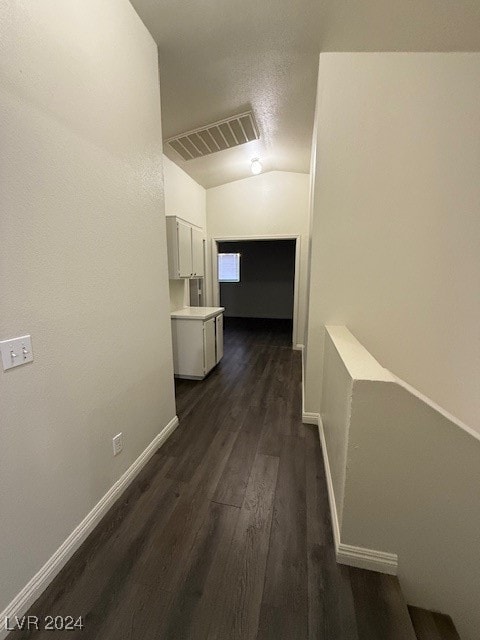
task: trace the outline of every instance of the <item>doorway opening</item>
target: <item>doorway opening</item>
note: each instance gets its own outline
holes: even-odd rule
[[[293,346],[297,345],[297,318],[299,237],[287,237],[257,238],[248,237],[244,238],[215,238],[212,246],[214,294],[214,304],[225,308],[226,325],[240,322],[254,328],[267,322],[281,332],[288,332]]]

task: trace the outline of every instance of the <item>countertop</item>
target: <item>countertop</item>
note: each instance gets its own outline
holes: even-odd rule
[[[224,312],[226,308],[220,307],[187,307],[171,312],[171,318],[174,319],[207,320],[211,318]]]

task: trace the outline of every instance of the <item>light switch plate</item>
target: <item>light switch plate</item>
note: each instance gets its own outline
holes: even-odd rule
[[[0,349],[2,358],[2,362],[4,371],[33,361],[33,354],[30,334],[21,337],[5,340],[0,342]]]
[[[113,437],[113,452],[114,456],[118,455],[123,449],[123,434],[121,431],[120,433]]]

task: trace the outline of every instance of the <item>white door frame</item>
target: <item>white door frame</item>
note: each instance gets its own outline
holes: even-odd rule
[[[293,348],[298,348],[298,319],[299,297],[300,262],[301,244],[301,235],[269,235],[267,236],[259,235],[253,236],[230,236],[214,237],[211,239],[212,273],[212,280],[213,306],[220,306],[220,288],[218,278],[218,243],[223,242],[234,242],[264,240],[272,241],[279,240],[295,240],[295,261],[294,284],[293,319],[292,342]]]

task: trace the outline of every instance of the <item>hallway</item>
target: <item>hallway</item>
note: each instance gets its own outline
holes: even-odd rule
[[[407,640],[415,637],[395,578],[338,565],[335,560],[324,471],[316,428],[301,423],[301,353],[290,348],[290,323],[229,320],[225,331],[225,358],[204,382],[177,381],[177,404],[180,426],[153,458],[28,614],[82,617],[85,629],[69,632],[67,637],[102,640],[262,639],[357,640]],[[60,637],[57,631],[13,632],[9,639]]]

